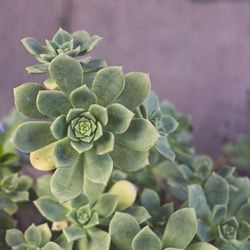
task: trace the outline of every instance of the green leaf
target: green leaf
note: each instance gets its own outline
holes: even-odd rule
[[[53,197],[53,195],[50,188],[50,184],[52,175],[45,175],[43,176],[42,176],[38,178],[37,177],[36,184],[36,193],[38,197],[45,196]]]
[[[112,243],[114,244],[117,249],[122,250],[132,250],[132,242],[135,236],[140,230],[139,224],[137,222],[131,215],[117,212],[112,219],[110,223],[109,232],[111,236]]]
[[[185,208],[178,210],[173,214],[171,216],[166,226],[164,233],[162,242],[164,248],[169,247],[181,248],[185,249],[187,247],[194,237],[197,231],[197,221],[195,213],[195,210],[191,208]]]
[[[15,145],[20,151],[28,153],[39,149],[55,141],[54,137],[51,133],[50,128],[51,123],[49,122],[42,122],[36,121],[34,122],[25,122],[18,126],[15,133],[14,138],[13,140]]]
[[[19,230],[15,229],[11,229],[6,232],[6,241],[9,246],[13,247],[24,243],[24,238],[23,233]]]
[[[240,223],[240,228],[238,230],[238,234],[237,236],[239,240],[243,241],[249,239],[250,235],[250,224],[248,222],[244,221]]]
[[[62,250],[64,249],[60,247],[60,246],[53,242],[48,242],[45,246],[40,249],[43,250]]]
[[[84,229],[76,225],[72,224],[72,225],[63,230],[63,232],[65,236],[66,237],[68,242],[72,242],[80,239],[84,237],[86,233],[85,233]]]
[[[115,142],[115,139],[113,134],[109,132],[104,132],[102,137],[95,143],[96,151],[97,154],[100,155],[106,154],[113,151]]]
[[[40,54],[43,54],[47,52],[43,45],[38,41],[35,39],[31,37],[27,37],[21,40],[21,41],[26,49],[27,49],[30,54],[31,52],[31,54],[36,56]]]
[[[250,202],[249,202],[245,204],[240,208],[239,212],[238,210],[237,218],[240,222],[242,219],[242,221],[244,220],[248,222],[249,223],[250,223],[250,219],[249,214],[250,216]]]
[[[54,34],[56,35],[54,35],[52,40],[58,44],[58,45],[62,45],[66,42],[71,41],[73,38],[70,33],[69,33],[61,28],[59,28],[59,30]]]
[[[160,240],[158,236],[147,226],[146,226],[136,235],[132,243],[132,246],[133,250],[143,250],[147,249],[154,250],[160,250],[162,249],[162,245]]]
[[[97,155],[95,151],[93,149],[86,152],[85,151],[84,168],[84,173],[87,175],[88,179],[96,183],[106,184],[108,181],[112,172],[113,167],[113,163],[112,159],[108,154],[102,155]]]
[[[90,37],[89,33],[84,30],[80,31],[77,31],[72,34],[73,39],[74,43],[74,48],[75,48],[79,46],[80,46],[80,47],[82,51],[82,46],[84,45],[89,38]]]
[[[84,51],[89,52],[94,49],[97,44],[102,40],[102,38],[96,35],[93,36],[89,39],[88,40],[84,45],[82,48],[82,50],[86,50]]]
[[[57,117],[61,115],[67,115],[67,114],[71,108],[71,105],[68,99],[62,92],[55,90],[42,90],[44,91],[39,91],[37,98],[37,106],[39,111],[43,114],[49,117]]]
[[[44,118],[44,115],[39,112],[36,105],[36,99],[39,92],[40,91],[45,89],[40,85],[36,83],[30,82],[31,83],[26,83],[14,88],[14,98],[16,107],[18,111],[25,115],[29,117],[36,118]]]
[[[188,186],[188,199],[189,207],[194,208],[196,212],[198,218],[202,218],[208,216],[210,212],[204,192],[202,188],[199,184],[193,184]]]
[[[43,223],[45,224],[42,224],[38,226],[37,227],[41,234],[41,244],[39,245],[43,246],[48,242],[49,242],[52,236],[52,234],[49,227],[47,223]]]
[[[165,132],[168,134],[169,134],[175,131],[177,128],[179,124],[176,120],[176,119],[171,116],[167,115],[164,115],[161,119],[161,127],[163,127]]]
[[[116,208],[118,203],[118,199],[117,195],[109,194],[103,194],[98,200],[94,207],[94,211],[97,211],[98,215],[104,218],[108,217],[112,215]]]
[[[132,121],[128,130],[124,133],[116,136],[118,143],[132,149],[140,151],[146,151],[150,149],[155,143],[159,136],[155,128],[149,121],[144,119],[139,118],[132,120]]]
[[[133,206],[129,208],[125,211],[125,212],[131,215],[136,219],[139,224],[140,224],[146,221],[151,218],[151,216],[147,210],[147,209],[142,206]]]
[[[66,208],[52,198],[48,197],[42,197],[34,201],[34,203],[39,211],[44,217],[53,222],[56,221],[60,221],[65,220],[67,212],[68,212]]]
[[[107,109],[97,104],[92,104],[89,109],[89,111],[103,126],[107,125],[108,120],[108,116]]]
[[[33,224],[25,231],[24,235],[25,241],[30,245],[38,247],[40,246],[42,238],[41,239],[41,234],[37,227]]]
[[[134,172],[139,170],[143,168],[147,165],[149,164],[148,158],[149,154],[149,151],[139,151],[128,148],[121,145],[115,144],[113,151],[110,154],[114,163],[116,167],[126,172]]]
[[[72,199],[76,197],[81,193],[83,186],[83,181],[82,164],[82,160],[80,159],[77,164],[68,168],[58,168],[55,172],[51,180],[51,188],[52,192],[57,199],[61,202],[64,202]]]
[[[65,94],[70,95],[71,92],[82,85],[83,83],[83,72],[80,63],[75,60],[69,56],[62,54],[53,59],[49,66],[49,72],[51,76],[55,81],[58,86]]]
[[[76,150],[72,148],[70,140],[67,138],[66,138],[59,141],[55,144],[54,152],[56,159],[56,166],[59,167],[69,167],[76,164],[77,163],[79,158],[79,154]]]
[[[217,224],[217,225],[219,224],[226,218],[227,208],[225,205],[215,205],[213,208],[211,216],[211,221],[213,224]]]
[[[35,65],[29,66],[25,68],[26,70],[29,74],[37,74],[46,73],[48,70],[48,64],[37,64],[39,65]]]
[[[150,211],[154,211],[160,208],[160,198],[158,194],[153,190],[145,188],[142,193],[140,197],[140,201],[143,206],[148,210]]]
[[[88,197],[89,203],[92,206],[101,195],[104,189],[105,189],[105,184],[95,183],[88,179],[86,175],[84,175],[84,181],[83,190],[84,194]]]
[[[123,90],[124,86],[124,78],[121,67],[107,67],[97,72],[96,76],[95,76],[92,88],[97,97],[97,103],[101,105],[102,106],[106,106],[113,102],[121,92]]]
[[[192,244],[185,250],[217,250],[219,249],[214,246],[208,243],[204,242],[199,242],[197,243]]]
[[[149,93],[151,86],[149,75],[144,73],[138,72],[132,72],[125,75],[125,85],[123,90],[119,97],[117,98],[116,102],[122,104],[128,108],[133,109],[142,104],[149,94]]]
[[[225,179],[217,174],[216,173],[212,173],[212,174],[208,179],[205,184],[204,189],[209,206],[212,207],[216,205],[227,205],[229,200],[229,186]]]
[[[89,109],[90,105],[95,104],[97,100],[96,95],[85,85],[82,86],[72,91],[71,95],[70,96],[71,103],[73,104],[74,108],[81,108],[87,110]]]
[[[156,141],[155,146],[156,150],[162,155],[168,159],[172,161],[176,160],[175,159],[175,153],[170,149],[170,145],[168,143],[166,136],[162,136]]]
[[[120,104],[116,103],[114,103],[107,107],[108,113],[108,119],[107,130],[117,134],[121,134],[125,132],[128,129],[132,119],[134,117],[134,113],[132,112],[124,106]]]
[[[108,250],[110,249],[110,245],[111,239],[109,233],[106,232],[102,230],[95,228],[91,228],[93,229],[88,230],[88,235],[89,241],[88,250]]]
[[[50,128],[51,132],[56,139],[59,140],[63,138],[67,135],[67,126],[68,128],[66,121],[66,117],[63,115],[62,115],[58,117],[52,122],[54,123],[52,123]]]

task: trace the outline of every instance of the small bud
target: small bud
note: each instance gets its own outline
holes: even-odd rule
[[[68,227],[68,222],[66,221],[56,221],[52,223],[52,227],[51,230],[54,231],[62,231],[64,229]]]
[[[118,196],[118,202],[117,209],[119,210],[123,210],[131,206],[135,201],[137,193],[136,187],[130,182],[125,180],[121,180],[123,181],[119,181],[114,184],[109,191],[109,193],[114,194]]]

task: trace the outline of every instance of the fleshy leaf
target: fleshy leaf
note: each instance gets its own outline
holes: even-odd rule
[[[185,249],[188,250],[217,250],[219,249],[214,246],[208,243],[204,242],[199,242],[197,243],[192,244],[187,248]]]
[[[111,216],[115,210],[117,206],[118,201],[118,197],[116,195],[110,194],[103,194],[98,200],[94,208],[94,210],[98,212],[99,216],[103,217],[103,218]]]
[[[155,146],[155,147],[157,151],[168,159],[172,161],[174,161],[175,157],[175,156],[174,152],[170,149],[170,145],[169,145],[166,137],[164,136],[162,136],[156,141]]]
[[[106,154],[114,150],[115,139],[113,134],[109,132],[104,132],[102,137],[95,143],[96,151],[97,154],[100,155]]]
[[[15,229],[11,229],[6,232],[6,241],[9,246],[14,247],[16,246],[24,243],[24,238],[23,233],[19,230]]]
[[[92,228],[88,230],[88,235],[89,239],[88,250],[100,250],[98,249],[105,250],[109,250],[110,248],[110,244],[111,240],[110,235],[106,232],[97,228]]]
[[[37,106],[40,112],[45,115],[49,117],[57,117],[61,115],[67,115],[68,111],[71,109],[71,105],[68,99],[62,92],[55,90],[42,90],[44,91],[39,91],[37,98]]]
[[[225,179],[217,174],[216,173],[212,173],[212,175],[210,176],[205,184],[204,189],[208,203],[209,203],[210,207],[212,207],[216,205],[227,205],[229,200],[229,186]]]
[[[45,246],[40,249],[43,250],[63,250],[63,248],[62,248],[57,244],[53,242],[48,242]]]
[[[202,188],[199,184],[193,184],[188,186],[188,199],[189,207],[194,208],[196,212],[198,218],[202,218],[208,216],[210,212],[204,192]]]
[[[96,155],[95,149],[94,151],[93,149],[88,151],[85,154],[84,165],[84,169],[85,173],[90,180],[96,183],[106,184],[108,181],[110,177],[113,167],[113,163],[112,159],[108,154],[102,155]]]
[[[69,167],[76,164],[79,158],[79,153],[72,148],[70,141],[68,138],[66,138],[59,141],[55,144],[54,152],[56,160],[56,166],[59,167]]]
[[[128,129],[132,119],[134,115],[134,113],[132,112],[124,106],[120,104],[116,103],[114,103],[107,107],[108,113],[108,119],[107,130],[117,134],[119,134],[123,133]]]
[[[56,221],[60,221],[65,220],[67,212],[67,209],[66,209],[60,204],[55,200],[49,197],[42,197],[33,202],[44,217],[53,222]]]
[[[71,144],[72,147],[80,154],[81,154],[86,151],[90,150],[93,146],[93,143],[91,142],[89,143],[81,141],[77,142],[72,141]]]
[[[142,206],[133,206],[129,208],[125,210],[125,212],[131,215],[136,219],[139,224],[140,224],[146,221],[151,218],[151,216],[147,210],[147,209]]]
[[[154,144],[159,137],[159,135],[156,130],[154,126],[147,120],[139,118],[132,120],[132,121],[129,128],[128,129],[125,133],[116,136],[118,143],[132,149],[140,151],[145,151],[150,149]]]
[[[30,82],[31,83],[26,83],[14,88],[14,98],[16,107],[18,111],[29,117],[36,118],[44,118],[45,116],[39,112],[39,111],[36,106],[36,99],[39,92],[40,91],[45,89],[40,85],[39,84]]]
[[[132,242],[135,236],[140,230],[139,224],[137,222],[131,215],[123,213],[119,213],[117,212],[112,219],[110,223],[109,232],[111,236],[112,243],[114,244],[117,249],[122,250],[132,250]]]
[[[103,126],[107,125],[108,120],[108,116],[107,109],[97,104],[94,104],[90,106],[89,111]]]
[[[101,105],[102,106],[106,106],[113,102],[121,92],[123,90],[124,86],[124,79],[122,71],[120,67],[107,67],[105,68],[100,70],[95,76],[92,88],[97,97],[97,103]]]
[[[30,153],[30,161],[32,166],[37,169],[41,171],[49,171],[54,169],[55,167],[54,147],[56,145],[53,143],[42,148],[37,150]]]
[[[70,33],[69,33],[61,28],[59,28],[59,29],[53,37],[53,41],[57,43],[58,45],[62,45],[66,42],[71,41],[73,38]]]
[[[15,133],[13,141],[16,146],[20,151],[28,153],[39,149],[55,141],[54,137],[51,133],[50,128],[51,123],[47,122],[42,122],[36,121],[34,122],[25,122],[18,126],[18,127]]]
[[[140,198],[141,203],[144,207],[150,211],[154,211],[160,208],[160,198],[158,194],[153,190],[149,189],[144,189],[144,190],[141,195]]]
[[[83,186],[83,181],[82,164],[82,160],[79,160],[77,164],[68,168],[58,168],[55,172],[51,180],[51,188],[52,192],[57,199],[61,202],[67,201],[72,199],[76,197],[81,193]]]
[[[53,59],[49,66],[49,72],[51,76],[55,81],[58,86],[65,94],[70,95],[71,92],[82,85],[83,83],[83,72],[80,63],[75,60],[69,56],[62,54]]]
[[[56,139],[59,140],[63,138],[67,135],[67,128],[66,117],[64,115],[60,115],[62,116],[57,117],[53,122],[51,125],[50,130],[51,128],[51,132]]]
[[[162,250],[162,246],[161,241],[157,235],[147,226],[146,226],[136,235],[132,243],[132,246],[133,250],[143,250],[147,249],[154,250]]]
[[[148,158],[149,154],[149,151],[140,151],[128,148],[123,146],[116,143],[114,148],[113,150],[110,154],[115,165],[117,167],[122,170],[126,172],[135,172],[149,164]]]
[[[181,248],[185,249],[193,239],[196,233],[197,229],[197,221],[195,213],[195,210],[191,208],[184,208],[177,211],[173,214],[171,216],[166,226],[164,233],[162,242],[164,248],[169,247]]]
[[[97,99],[94,93],[85,85],[82,86],[78,88],[71,92],[70,99],[75,109],[76,108],[81,108],[87,110],[89,109],[90,105],[95,104]]]
[[[38,56],[36,55],[42,54],[47,52],[46,50],[40,42],[35,39],[31,37],[27,37],[21,40],[21,41],[26,49],[33,55]]]
[[[149,94],[149,93],[151,86],[149,75],[144,73],[138,72],[132,72],[125,75],[125,85],[123,90],[119,97],[117,98],[116,102],[117,102],[124,105],[125,106],[130,109],[133,109],[142,104]]]
[[[25,232],[24,236],[26,241],[29,245],[31,245],[39,247],[41,243],[42,237],[41,239],[41,234],[37,227],[33,224],[25,231]]]
[[[29,66],[25,68],[28,73],[31,74],[37,74],[46,73],[48,70],[48,64],[44,64],[46,63],[42,64],[41,64]]]
[[[76,225],[72,224],[72,225],[63,230],[64,234],[66,237],[68,242],[72,242],[80,239],[84,237],[85,237],[85,233],[83,229],[80,227]]]

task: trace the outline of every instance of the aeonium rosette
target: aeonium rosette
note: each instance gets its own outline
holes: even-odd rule
[[[31,163],[41,170],[50,170],[56,167],[57,169],[52,179],[51,186],[55,196],[61,200],[68,200],[80,193],[82,187],[83,174],[94,183],[100,183],[105,185],[108,181],[114,165],[124,171],[136,171],[148,164],[149,151],[159,136],[154,126],[146,119],[134,117],[133,110],[145,100],[150,90],[150,81],[147,74],[136,72],[129,73],[124,76],[120,67],[107,67],[98,71],[93,81],[92,86],[88,87],[84,83],[84,73],[79,62],[64,54],[55,58],[49,65],[49,73],[57,85],[58,90],[47,90],[35,83],[25,83],[14,90],[16,106],[18,110],[27,116],[40,120],[25,122],[18,127],[14,136],[14,142],[18,149],[24,152],[31,152]],[[71,192],[67,192],[70,186]]]

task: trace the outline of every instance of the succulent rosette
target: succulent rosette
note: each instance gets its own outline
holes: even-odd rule
[[[84,175],[92,181],[98,183],[107,184],[114,165],[125,172],[136,171],[142,168],[148,164],[149,151],[159,136],[154,126],[146,119],[134,117],[133,110],[143,103],[150,90],[150,81],[147,74],[136,72],[129,73],[124,76],[120,67],[107,67],[98,71],[90,88],[84,82],[84,73],[79,62],[64,54],[55,58],[49,65],[49,73],[57,85],[58,90],[47,90],[35,83],[26,83],[16,88],[14,92],[16,108],[26,116],[39,120],[24,122],[18,127],[14,136],[14,142],[19,151],[30,153],[34,163],[38,160],[37,167],[41,169],[43,164],[42,160],[46,162],[44,170],[48,170],[58,167],[52,179],[52,189],[55,195],[64,200],[70,199],[81,191],[84,167]],[[67,192],[70,185],[72,193]]]
[[[46,44],[44,45],[35,39],[31,37],[27,37],[21,40],[28,52],[35,56],[38,61],[43,64],[34,65],[27,67],[26,70],[30,73],[43,73],[48,71],[49,63],[57,56],[61,54],[66,54],[72,57],[79,57],[83,56],[92,51],[95,47],[100,41],[102,38],[96,35],[92,36],[87,32],[83,30],[84,31],[78,31],[71,34],[61,28],[54,34],[52,40],[46,40]]]
[[[188,200],[189,206],[195,208],[197,216],[199,219],[198,233],[200,240],[208,242],[215,242],[215,245],[224,250],[230,249],[247,249],[250,247],[248,239],[250,238],[250,221],[249,213],[250,209],[249,196],[249,188],[250,182],[248,178],[242,178],[230,176],[223,177],[213,172],[204,184],[204,187],[198,184],[193,184],[188,186]]]

